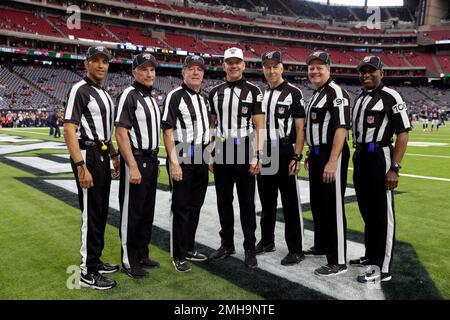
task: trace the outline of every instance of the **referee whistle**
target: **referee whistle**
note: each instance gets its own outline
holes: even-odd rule
[[[102,151],[106,151],[108,147],[107,147],[103,141],[100,141],[102,145],[101,148]]]

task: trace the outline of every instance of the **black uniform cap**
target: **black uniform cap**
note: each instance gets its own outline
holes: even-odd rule
[[[132,70],[133,68],[133,70],[137,68],[147,62],[149,62],[153,64],[156,69],[158,67],[158,63],[156,59],[152,54],[148,53],[141,53],[133,57]]]
[[[92,58],[94,56],[98,54],[102,54],[106,56],[109,62],[113,57],[107,48],[102,46],[98,46],[96,47],[89,47],[86,54],[86,60],[88,60]]]
[[[327,52],[321,51],[315,51],[317,52],[313,52],[311,55],[310,54],[306,60],[306,64],[310,65],[309,64],[310,62],[316,59],[320,60],[326,64],[329,65],[331,64],[330,56]]]

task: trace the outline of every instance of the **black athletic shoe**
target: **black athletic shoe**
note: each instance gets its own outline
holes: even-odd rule
[[[132,278],[138,279],[139,278],[145,278],[149,276],[149,274],[147,271],[140,267],[134,267],[130,268],[122,268],[122,272],[126,274]]]
[[[333,276],[341,274],[347,272],[347,267],[345,264],[341,264],[331,265],[328,264],[326,265],[316,269],[313,273],[319,276]]]
[[[305,255],[324,255],[327,253],[323,250],[318,250],[314,247],[311,247],[311,248],[305,251],[304,252]]]
[[[195,252],[187,252],[186,260],[198,262],[206,261],[208,258],[206,255],[201,253],[197,251],[193,251]]]
[[[210,256],[211,259],[222,259],[227,257],[233,254],[235,254],[235,250],[234,246],[230,248],[226,248],[223,246],[220,247],[220,248],[213,252]]]
[[[141,266],[144,268],[158,268],[160,267],[160,263],[156,261],[149,258],[145,258],[139,261]]]
[[[106,274],[113,273],[119,271],[119,266],[116,264],[105,263],[101,263],[98,267],[97,269],[100,274]]]
[[[281,265],[288,266],[297,264],[301,262],[305,258],[304,254],[294,253],[289,253],[288,255],[281,260]]]
[[[256,255],[254,250],[246,250],[245,253],[245,257],[244,262],[247,267],[252,268],[256,268],[257,266],[257,260]]]
[[[115,287],[117,284],[115,280],[105,278],[105,277],[98,272],[92,272],[85,275],[81,272],[79,283],[81,287],[97,289],[98,290],[107,290]]]
[[[185,260],[173,260],[172,262],[175,268],[178,272],[187,272],[191,270],[189,263]]]
[[[264,246],[260,241],[256,246],[255,252],[256,254],[260,254],[268,252],[272,252],[275,251],[275,244],[273,243],[266,246]]]
[[[357,277],[357,281],[361,283],[375,282],[379,281],[382,282],[386,282],[391,281],[392,277],[390,273],[377,273],[372,270],[368,270],[363,274]]]
[[[364,257],[359,257],[361,258],[349,260],[349,264],[355,266],[366,266],[370,265],[370,262],[368,258]]]

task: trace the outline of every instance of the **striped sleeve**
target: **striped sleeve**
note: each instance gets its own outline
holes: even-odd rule
[[[411,126],[408,115],[406,103],[404,101],[402,97],[397,91],[387,87],[383,87],[382,91],[384,91],[389,98],[389,102],[386,107],[387,107],[386,111],[388,115],[390,121],[390,125],[392,130],[396,135],[402,132],[406,132],[411,130]]]
[[[347,92],[339,86],[332,81],[329,85],[332,89],[332,94],[330,94],[331,102],[332,106],[332,110],[330,110],[331,114],[331,118],[332,124],[334,129],[343,128],[350,129],[351,125],[351,111],[350,98]]]
[[[116,114],[115,125],[129,129],[132,129],[133,113],[135,105],[132,95],[130,93],[135,88],[131,86],[126,89],[122,93],[118,98],[117,108]]]
[[[161,126],[163,130],[174,128],[176,128],[177,117],[180,100],[180,95],[175,92],[181,90],[181,86],[168,94],[163,104],[164,105],[163,110],[163,115],[161,121]]]
[[[218,91],[218,87],[216,87],[212,89],[209,94],[208,99],[209,104],[210,108],[210,114],[213,115],[217,115],[216,111],[214,107],[214,98]]]
[[[83,112],[83,108],[88,104],[88,98],[82,94],[81,88],[85,83],[84,79],[72,87],[68,95],[67,102],[65,108],[64,123],[74,123],[78,125],[80,124]]]
[[[252,114],[254,115],[261,114],[265,114],[266,110],[265,105],[264,107],[262,103],[263,99],[263,95],[262,92],[260,88],[252,84],[250,84],[251,86],[251,90],[253,97],[253,107]]]
[[[292,97],[291,114],[293,118],[305,118],[305,109],[303,97],[302,93],[300,89],[290,84],[289,84],[292,89],[291,91]]]

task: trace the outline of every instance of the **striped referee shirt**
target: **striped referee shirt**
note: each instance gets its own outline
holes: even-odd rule
[[[211,113],[217,116],[217,136],[226,138],[247,137],[254,131],[251,115],[264,114],[265,112],[262,105],[263,96],[261,90],[255,85],[242,78],[238,81],[230,82],[228,81],[215,87],[210,91],[209,100],[211,107]]]
[[[390,143],[394,133],[397,134],[411,130],[411,126],[409,121],[406,104],[400,94],[396,91],[381,84],[378,88],[370,91],[363,90],[355,102],[353,113],[353,141],[357,143],[383,142]]]
[[[305,121],[306,139],[308,146],[316,146],[324,144],[333,144],[334,134],[337,128],[343,128],[350,129],[351,114],[350,99],[348,93],[339,86],[330,78],[322,87],[314,91],[306,109],[306,117]]]
[[[74,85],[70,91],[68,97],[65,110],[64,122],[69,123],[73,123],[78,125],[77,134],[78,139],[96,141],[102,141],[109,142],[112,136],[114,117],[114,103],[106,90],[96,84],[87,77],[84,77],[81,81]]]
[[[156,101],[151,95],[152,88],[147,87],[136,81],[131,86],[126,88],[118,98],[117,115],[114,125],[127,128],[132,146],[136,149],[145,150],[155,149],[159,147],[160,137],[161,117],[161,113]]]
[[[174,129],[174,137],[175,141],[186,143],[203,144],[208,144],[210,140],[209,115],[209,106],[207,98],[191,89],[184,83],[181,86],[169,92],[164,102],[164,109],[162,119],[162,129]]]
[[[264,109],[266,110],[266,117],[267,141],[277,140],[280,138],[289,138],[293,139],[292,142],[295,142],[295,125],[294,118],[305,118],[305,113],[303,97],[301,90],[284,80],[280,85],[273,89],[267,88],[265,92],[262,104]]]

